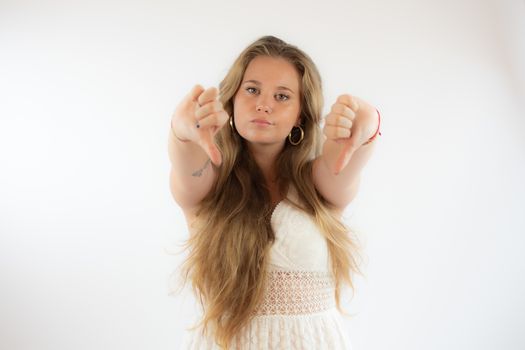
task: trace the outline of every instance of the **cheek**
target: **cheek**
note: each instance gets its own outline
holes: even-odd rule
[[[291,106],[286,112],[289,117],[290,122],[293,124],[295,124],[297,120],[300,116],[301,111],[299,106]]]
[[[234,109],[242,109],[245,104],[245,102],[242,97],[241,95],[240,97],[238,93],[233,100],[233,105]]]

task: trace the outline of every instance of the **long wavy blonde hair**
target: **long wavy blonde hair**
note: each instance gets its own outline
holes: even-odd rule
[[[183,245],[190,252],[181,266],[184,286],[191,279],[193,291],[199,298],[203,311],[201,321],[190,329],[203,326],[203,335],[211,328],[217,344],[227,349],[234,343],[235,336],[250,320],[253,310],[262,302],[269,251],[275,238],[270,222],[272,211],[270,192],[267,187],[260,185],[266,183],[262,172],[246,147],[246,141],[228,124],[215,134],[215,140],[223,159],[221,166],[217,167],[212,163],[218,175],[210,191],[200,204],[196,219],[191,225],[189,237]],[[322,82],[317,68],[309,56],[295,46],[273,36],[265,36],[256,40],[239,55],[219,86],[220,99],[227,113],[235,119],[233,105],[234,97],[240,86],[246,69],[251,60],[260,55],[286,59],[299,71],[301,95],[301,126],[304,131],[304,138],[299,145],[293,145],[287,141],[276,161],[279,193],[284,197],[290,184],[295,186],[301,205],[284,200],[306,212],[314,221],[327,240],[335,283],[335,297],[338,310],[344,314],[340,304],[341,284],[346,282],[353,291],[352,272],[361,274],[357,260],[359,248],[356,239],[335,212],[334,207],[315,188],[312,177],[313,159],[321,154],[322,133],[319,125],[323,106]],[[298,129],[292,128],[293,140]]]

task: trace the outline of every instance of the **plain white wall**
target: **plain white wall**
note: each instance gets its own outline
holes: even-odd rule
[[[243,47],[262,35],[273,34],[305,50],[317,64],[324,80],[326,112],[340,93],[352,93],[374,104],[382,113],[382,133],[375,154],[364,171],[359,195],[347,210],[348,224],[360,232],[366,259],[366,279],[358,278],[355,295],[346,308],[356,315],[345,324],[355,349],[497,349],[516,350],[525,348],[525,261],[522,252],[525,247],[525,154],[525,2],[508,0],[364,1],[325,1],[311,5],[301,1],[231,2],[195,1],[1,1],[0,9],[0,348],[13,350],[38,349],[177,349],[184,329],[196,313],[190,295],[169,296],[169,277],[182,258],[167,254],[188,235],[182,213],[169,193],[167,141],[171,112],[194,83],[216,87]]]

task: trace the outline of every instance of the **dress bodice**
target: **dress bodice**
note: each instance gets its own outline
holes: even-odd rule
[[[286,197],[277,204],[271,216],[271,225],[275,235],[275,239],[269,253],[269,262],[265,296],[260,306],[255,310],[255,314],[269,314],[292,315],[317,313],[334,307],[334,281],[331,272],[328,247],[326,239],[313,220],[307,213],[287,202],[286,198],[295,203],[300,205],[295,188],[291,184]]]
[[[270,252],[270,269],[279,269],[309,271],[330,271],[329,253],[326,239],[313,220],[308,214],[297,208],[283,199],[276,206],[271,217],[271,225],[276,237]],[[298,203],[297,191],[291,184],[286,197],[293,201],[294,203]]]

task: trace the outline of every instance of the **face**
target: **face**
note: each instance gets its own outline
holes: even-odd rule
[[[294,125],[299,125],[300,105],[300,77],[294,66],[283,58],[276,58],[264,56],[258,56],[249,63],[240,86],[234,98],[234,119],[235,127],[239,134],[251,144],[269,144],[284,145],[285,140]]]

